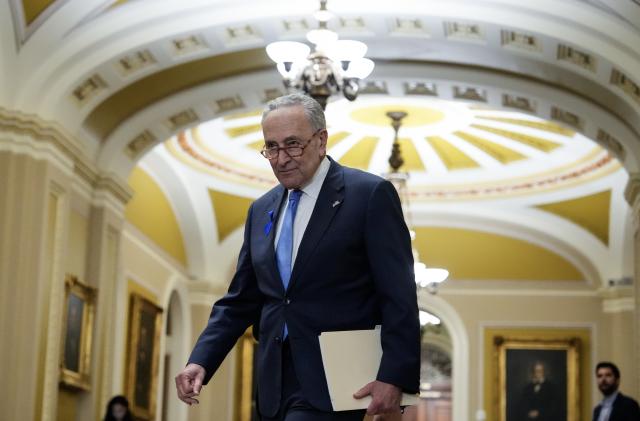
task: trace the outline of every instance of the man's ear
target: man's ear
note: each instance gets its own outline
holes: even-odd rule
[[[328,132],[326,129],[322,129],[319,133],[318,136],[320,140],[320,148],[326,155],[326,149],[328,138]]]

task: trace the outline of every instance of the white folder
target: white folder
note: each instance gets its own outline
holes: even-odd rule
[[[319,337],[323,363],[331,401],[334,411],[340,411],[360,409],[366,409],[371,401],[371,395],[360,399],[353,398],[353,394],[366,385],[376,379],[382,356],[382,350],[380,334],[380,326],[374,329],[364,330],[323,332]],[[401,402],[402,407],[417,404],[417,395],[404,393]]]

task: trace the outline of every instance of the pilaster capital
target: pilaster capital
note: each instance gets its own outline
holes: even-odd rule
[[[59,124],[53,121],[45,120],[36,115],[0,107],[0,133],[9,133],[21,138],[26,138],[34,144],[49,145],[62,155],[66,162],[70,162],[73,167],[73,174],[79,178],[80,182],[85,184],[94,200],[100,202],[107,198],[121,211],[132,196],[132,192],[125,181],[120,179],[114,174],[105,174],[100,172],[86,154],[82,146],[82,142],[67,131]],[[23,139],[18,141],[24,143]]]
[[[74,161],[86,161],[87,159],[81,147],[81,142],[64,129],[62,126],[55,122],[45,120],[34,114],[29,114],[18,111],[5,108],[0,106],[0,132],[11,133],[22,136],[26,136],[38,142],[46,143],[50,143],[68,157]]]
[[[602,309],[604,313],[619,313],[627,311],[632,311],[635,309],[634,290],[632,283],[631,278],[623,278],[621,284],[602,288],[598,292],[598,296],[602,298]]]

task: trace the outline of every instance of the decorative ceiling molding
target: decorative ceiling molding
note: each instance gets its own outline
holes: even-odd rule
[[[209,57],[188,62],[157,72],[135,82],[111,96],[95,108],[87,117],[83,125],[84,129],[99,139],[104,140],[120,123],[151,104],[168,96],[204,83],[213,81],[227,77],[261,69],[270,65],[270,61],[263,49],[255,49],[230,53],[219,56]]]
[[[625,93],[608,82],[608,69],[615,63],[627,74],[633,74],[629,59],[640,60],[640,53],[626,47],[627,40],[617,35],[626,28],[599,29],[583,39],[585,45],[569,46],[560,34],[553,32],[562,21],[564,29],[578,32],[588,28],[607,28],[614,18],[590,7],[579,5],[583,23],[566,12],[573,7],[567,4],[549,11],[537,3],[510,7],[508,2],[501,6],[485,2],[462,2],[454,10],[443,3],[437,13],[430,10],[415,16],[402,10],[414,11],[411,2],[398,4],[392,13],[387,5],[377,6],[368,15],[358,11],[357,5],[334,5],[344,19],[340,24],[355,33],[363,32],[370,36],[370,47],[375,61],[390,61],[412,56],[428,64],[428,60],[459,63],[496,69],[511,69],[529,77],[546,78],[599,101],[604,100],[603,96],[571,75],[579,73],[589,81],[624,97]],[[275,19],[262,7],[256,7],[247,13],[244,24],[237,16],[223,18],[235,8],[240,8],[248,2],[239,2],[234,6],[220,0],[215,6],[228,6],[206,25],[203,21],[184,29],[173,18],[174,14],[163,15],[161,10],[149,13],[148,22],[139,16],[131,22],[133,26],[150,29],[144,33],[152,33],[161,22],[171,23],[172,32],[166,33],[166,37],[136,41],[130,32],[140,35],[136,30],[118,25],[122,35],[109,32],[107,23],[136,10],[135,6],[118,8],[117,12],[101,16],[92,24],[76,29],[81,38],[96,39],[92,31],[101,31],[108,37],[108,51],[120,51],[119,55],[96,57],[91,45],[76,47],[86,49],[75,51],[74,56],[92,56],[94,60],[76,60],[60,57],[57,61],[61,67],[39,66],[49,70],[39,71],[33,83],[24,83],[25,95],[37,102],[42,96],[41,81],[50,80],[54,74],[66,79],[77,73],[74,82],[114,67],[124,54],[140,51],[166,51],[170,42],[184,38],[200,40],[196,43],[207,47],[197,54],[200,60],[203,54],[212,56],[229,53],[242,48],[262,48],[262,44],[284,36],[278,28],[285,21],[298,21],[310,17],[304,14],[305,6],[287,7],[286,12]],[[603,71],[595,74],[555,57],[557,45],[564,45],[593,57]],[[432,34],[432,40],[425,46],[423,37],[414,35],[415,41],[396,40],[392,29],[394,20],[402,28],[421,28]],[[470,34],[486,33],[488,48],[478,51],[480,46],[458,41],[446,41],[446,30],[450,34],[459,34],[464,40]],[[186,2],[181,13],[196,20],[210,14],[214,6],[206,7],[196,2]],[[547,54],[532,54],[521,48],[502,48],[504,39],[512,40],[511,44],[550,46]],[[116,95],[132,83],[132,77],[108,80],[110,87],[109,95]],[[251,33],[251,43],[241,43],[230,50],[224,38],[230,29],[236,38]],[[159,72],[177,64],[172,54],[161,54],[155,67]],[[55,90],[46,89],[51,98],[42,100],[43,106],[54,108],[60,98]],[[597,46],[611,42],[611,48],[597,48],[598,55],[587,50],[597,45],[586,40],[599,35]],[[629,55],[623,60],[601,59],[601,55],[609,56],[624,51]],[[133,40],[125,45],[133,51],[125,51],[115,45],[124,36]],[[508,15],[514,19],[502,21],[490,12],[494,9],[501,11],[502,20]],[[63,87],[67,83],[60,80],[47,86]],[[71,125],[82,124],[75,117],[69,116]],[[418,54],[408,55],[405,50],[414,49],[419,47]],[[271,13],[282,5],[278,2],[273,2]],[[600,19],[602,25],[590,25],[591,21]],[[618,109],[610,104],[603,104],[607,109]],[[576,35],[574,39],[579,43],[583,38]],[[137,96],[148,95],[141,90]],[[176,5],[164,4],[169,9]],[[547,65],[545,69],[538,68],[543,64]],[[545,18],[546,25],[539,24]],[[563,69],[568,71],[567,75],[562,74]]]
[[[32,34],[42,26],[44,22],[50,18],[54,13],[70,0],[9,0],[13,19],[13,24],[16,35],[16,39],[18,43],[18,48],[28,41]]]
[[[429,71],[433,78],[430,83],[444,93],[436,98],[452,100],[451,82],[441,79],[445,74],[452,78],[461,79],[471,75],[482,80],[484,88],[490,91],[488,106],[493,109],[513,110],[513,107],[502,107],[503,94],[525,99],[536,104],[537,116],[548,120],[551,116],[551,106],[555,103],[559,109],[571,108],[575,116],[589,116],[582,133],[598,142],[598,132],[605,126],[610,137],[618,140],[626,153],[619,155],[615,149],[611,150],[617,158],[622,158],[628,171],[634,172],[639,168],[637,159],[640,155],[639,143],[635,139],[640,137],[629,131],[629,126],[610,114],[608,110],[565,91],[560,91],[554,86],[550,86],[526,79],[515,78],[511,75],[498,74],[459,66],[432,65]],[[171,96],[129,118],[105,143],[100,159],[102,168],[108,161],[119,162],[118,169],[109,164],[110,171],[122,172],[126,175],[128,163],[116,157],[115,153],[124,149],[128,143],[143,131],[148,130],[160,141],[173,135],[164,124],[165,119],[182,110],[185,103],[192,103],[201,119],[196,125],[217,116],[212,108],[211,92],[221,92],[221,98],[235,98],[234,101],[242,101],[245,106],[241,111],[231,111],[221,114],[227,117],[254,113],[258,115],[263,101],[254,87],[264,85],[267,78],[277,84],[277,77],[265,70],[232,78],[226,78]],[[396,64],[390,65],[382,63],[379,67],[388,90],[396,95],[404,95],[406,79],[390,78],[388,74],[406,73],[406,78],[415,82],[415,76],[424,71],[421,65]],[[544,126],[535,127],[536,122],[531,122],[533,129],[551,133],[568,134],[575,130],[548,121]],[[612,147],[603,140],[601,133],[599,143],[606,148]],[[256,136],[252,141],[257,143],[261,136]],[[406,96],[408,101],[415,96]],[[366,100],[368,94],[361,97]],[[256,125],[256,134],[260,131]]]

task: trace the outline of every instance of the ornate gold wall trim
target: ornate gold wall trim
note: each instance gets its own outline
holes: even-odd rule
[[[125,204],[129,201],[133,193],[124,180],[117,179],[114,174],[102,174],[89,159],[80,146],[81,142],[55,122],[45,120],[33,114],[28,114],[18,111],[0,107],[0,133],[9,133],[22,136],[26,136],[35,141],[50,144],[58,151],[73,162],[73,170],[74,174],[90,185],[92,189],[107,191],[119,201]]]

